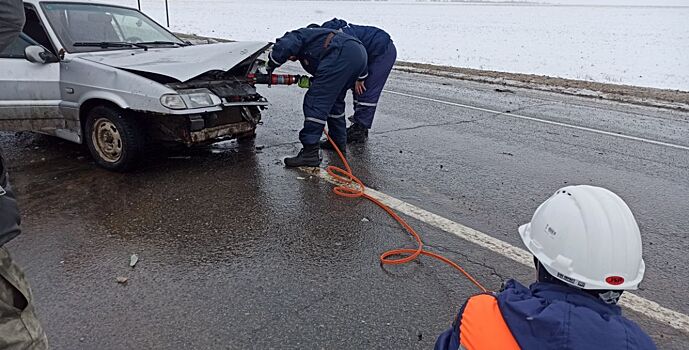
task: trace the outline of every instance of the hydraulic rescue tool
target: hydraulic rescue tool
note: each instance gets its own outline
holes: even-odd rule
[[[288,85],[299,84],[300,87],[304,87],[308,88],[308,86],[303,86],[306,80],[310,80],[310,77],[305,75],[276,74],[270,74],[256,73],[247,75],[248,80],[249,78],[249,83],[254,84],[269,85],[267,86],[276,85]]]

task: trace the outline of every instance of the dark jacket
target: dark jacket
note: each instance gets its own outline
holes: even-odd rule
[[[340,48],[343,42],[351,40],[361,43],[356,39],[346,34],[338,32],[334,30],[322,28],[302,28],[287,33],[282,37],[277,39],[269,56],[269,64],[274,67],[282,66],[291,56],[297,56],[305,71],[315,76],[321,61],[330,51]],[[326,47],[326,41],[329,35],[334,33],[335,35]],[[369,69],[366,68],[365,73]]]
[[[23,0],[0,0],[0,51],[2,51],[14,41],[22,30],[24,25],[25,19],[23,4]]]
[[[570,287],[548,283],[536,282],[528,288],[513,280],[509,280],[502,292],[497,294],[499,309],[514,338],[522,349],[536,350],[543,349],[601,349],[612,350],[623,349],[627,350],[656,349],[654,342],[635,323],[623,317],[619,306],[606,304],[599,299]],[[462,320],[463,306],[453,327],[441,335],[436,342],[435,350],[457,349],[460,337],[458,323]]]
[[[388,49],[389,45],[392,41],[390,35],[383,30],[377,27],[352,24],[340,19],[335,18],[331,20],[323,23],[321,27],[330,29],[339,30],[346,34],[353,36],[362,42],[367,51],[369,63],[374,62],[376,57],[382,56]]]
[[[20,234],[20,217],[16,199],[10,185],[6,168],[4,158],[0,155],[0,222],[0,247]]]

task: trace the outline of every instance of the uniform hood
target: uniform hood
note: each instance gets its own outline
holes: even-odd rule
[[[321,27],[331,29],[338,30],[342,28],[347,26],[349,24],[344,20],[343,20],[335,18],[331,20],[324,23]]]

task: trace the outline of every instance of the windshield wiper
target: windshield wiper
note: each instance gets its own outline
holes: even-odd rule
[[[136,44],[151,45],[173,45],[184,46],[188,46],[188,44],[179,42],[167,41],[148,41],[144,42],[140,42]]]
[[[141,48],[147,51],[149,47],[145,45],[139,43],[123,42],[77,42],[72,45],[78,47],[97,47],[105,49],[112,47],[134,47]]]

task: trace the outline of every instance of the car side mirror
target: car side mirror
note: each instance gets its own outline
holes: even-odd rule
[[[36,45],[32,45],[25,48],[25,55],[27,60],[33,63],[40,63],[42,64],[59,62],[59,58],[44,48]]]

